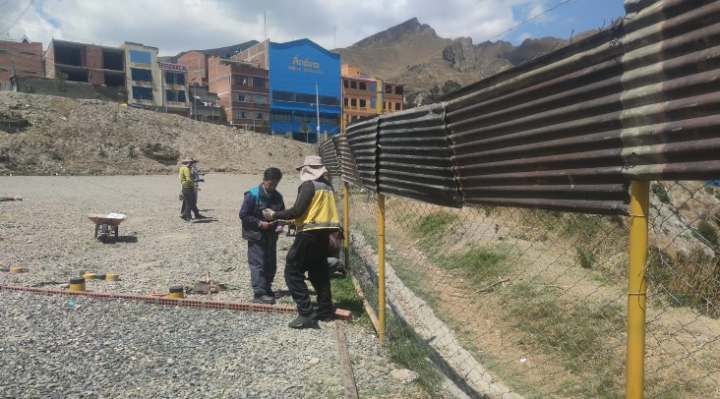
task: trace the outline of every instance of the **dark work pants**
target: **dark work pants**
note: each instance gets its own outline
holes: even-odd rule
[[[287,286],[296,304],[300,315],[307,316],[313,312],[309,291],[303,275],[308,272],[308,277],[317,294],[317,312],[319,319],[333,316],[330,280],[327,259],[329,244],[329,235],[335,230],[327,229],[320,229],[298,233],[292,246],[287,255],[284,275]]]
[[[251,283],[253,291],[256,297],[263,295],[273,295],[272,284],[275,278],[277,267],[276,245],[277,241],[275,237],[268,237],[265,233],[260,240],[254,241],[248,240],[248,262],[251,274]],[[272,234],[278,235],[273,232]]]
[[[181,208],[181,216],[186,219],[191,219],[191,211],[194,211],[196,217],[200,214],[197,210],[196,203],[197,200],[194,188],[183,188],[182,191],[183,196],[183,200]]]

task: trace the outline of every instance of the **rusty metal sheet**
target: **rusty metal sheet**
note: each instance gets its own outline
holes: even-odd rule
[[[327,140],[321,144],[318,150],[318,154],[331,175],[341,175],[340,163],[334,140]]]
[[[622,58],[624,69],[623,83],[624,87],[622,123],[623,157],[628,167],[623,171],[629,179],[654,180],[707,180],[720,178],[720,128],[720,101],[717,94],[720,88],[720,1],[692,1],[668,0],[639,4],[626,2],[628,17],[625,22],[626,36],[622,39],[625,52]]]
[[[404,112],[383,115],[379,118],[378,155],[378,181],[380,193],[404,197],[440,205],[460,207],[462,203],[454,173],[451,157],[452,153],[445,128],[444,107],[432,105],[410,109]]]
[[[377,159],[379,116],[374,116],[363,119],[348,126],[346,133],[348,143],[356,164],[360,177],[361,185],[373,191],[377,192],[378,188],[377,181]]]
[[[361,186],[361,179],[353,156],[348,143],[346,134],[341,134],[333,137],[333,141],[334,141],[340,163],[340,168],[343,181],[356,186]]]
[[[617,60],[623,49],[615,42],[622,32],[622,26],[600,33],[480,82],[463,91],[447,103],[447,123],[456,173],[464,203],[499,205],[606,214],[627,214],[629,201],[628,180],[623,176],[622,139],[622,124],[617,120],[622,113],[622,66]]]
[[[386,193],[455,207],[460,203],[502,205],[607,214],[628,214],[630,180],[717,180],[720,176],[720,95],[720,16],[720,1],[700,0],[626,1],[627,17],[620,23],[587,38],[490,77],[451,94],[447,101],[427,108],[403,111],[356,123],[349,126],[345,154],[337,146],[342,171],[354,172],[344,163],[354,156],[361,185]],[[457,188],[462,198],[452,195]]]

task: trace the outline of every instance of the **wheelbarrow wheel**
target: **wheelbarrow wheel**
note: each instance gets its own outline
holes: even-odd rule
[[[97,238],[98,236],[99,228],[99,224],[97,224],[95,225],[94,234],[94,238]]]
[[[119,226],[115,226],[114,229],[114,235],[116,240],[118,239],[119,235]]]

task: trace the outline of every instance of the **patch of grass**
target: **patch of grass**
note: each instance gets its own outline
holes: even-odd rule
[[[720,318],[720,308],[715,305],[720,302],[720,256],[709,256],[699,249],[694,250],[688,254],[682,253],[673,256],[655,247],[650,247],[648,256],[646,277],[651,290],[657,293],[655,297],[671,306],[680,307],[690,307],[709,317]]]
[[[432,361],[436,355],[430,346],[408,325],[400,319],[389,317],[387,321],[386,332],[389,352],[392,360],[397,363],[419,374],[418,383],[429,392],[434,391],[441,381],[441,375]]]
[[[581,267],[585,269],[591,269],[594,264],[595,264],[596,260],[596,256],[594,252],[586,250],[579,246],[575,246],[579,262]]]
[[[564,388],[564,394],[585,397],[616,399],[623,388],[622,382],[624,358],[618,355],[610,343],[625,327],[624,311],[621,305],[609,300],[599,301],[586,300],[573,303],[564,303],[559,293],[529,284],[516,284],[505,294],[507,304],[505,317],[514,321],[515,327],[529,335],[525,344],[534,347],[547,354],[558,356],[564,366],[579,378]]]
[[[697,225],[696,234],[709,245],[715,249],[718,245],[718,230],[710,223],[705,220],[701,220]]]
[[[358,321],[364,326],[372,328],[372,326],[368,316],[365,311],[362,299],[355,290],[355,287],[350,274],[349,274],[344,277],[338,278],[333,278],[331,281],[333,301],[339,308],[351,311],[354,319]]]
[[[662,203],[666,204],[670,204],[672,202],[671,201],[667,192],[667,191],[662,184],[658,183],[654,184],[653,183],[651,190]]]
[[[433,259],[439,266],[448,270],[460,270],[466,279],[472,284],[477,284],[496,280],[501,277],[506,273],[510,266],[506,261],[507,257],[507,251],[497,247],[472,247],[468,251],[458,254],[454,254]]]

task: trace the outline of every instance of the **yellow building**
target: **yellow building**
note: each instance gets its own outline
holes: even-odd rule
[[[404,109],[403,85],[396,84],[391,82],[384,82],[380,79],[362,76],[358,67],[351,64],[342,64],[341,74],[342,86],[343,108],[341,122],[341,129],[345,132],[345,127],[350,123],[380,113],[391,113]]]

